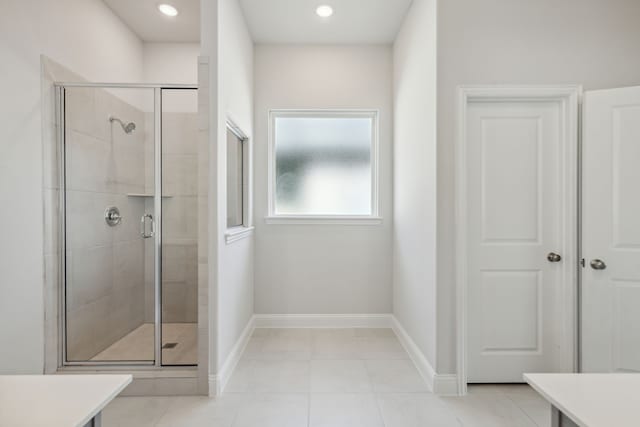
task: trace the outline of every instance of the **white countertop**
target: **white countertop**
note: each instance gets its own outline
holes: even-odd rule
[[[36,427],[40,426],[53,427],[82,427],[97,414],[132,381],[132,375],[5,375],[0,377],[0,426],[19,427],[23,426]]]
[[[539,393],[554,406],[581,427],[640,427],[640,374],[525,374],[524,379]]]

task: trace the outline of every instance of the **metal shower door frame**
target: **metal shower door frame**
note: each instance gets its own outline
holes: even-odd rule
[[[133,366],[137,368],[162,368],[162,362],[162,93],[163,89],[178,90],[197,90],[197,85],[177,84],[139,84],[117,83],[61,82],[55,82],[58,166],[59,192],[59,268],[58,305],[59,309],[58,330],[59,367],[111,367],[119,369],[128,366]],[[67,88],[124,89],[151,89],[154,93],[154,196],[153,194],[155,223],[154,248],[154,361],[67,361],[66,270],[66,156],[65,92]]]

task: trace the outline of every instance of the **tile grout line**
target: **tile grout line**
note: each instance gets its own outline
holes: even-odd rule
[[[545,427],[543,426],[539,426],[537,422],[530,416],[528,412],[523,409],[509,394],[502,392],[518,409],[531,421],[534,426],[541,427]]]
[[[376,406],[378,415],[383,427],[386,427],[387,425],[384,418],[377,393],[376,393],[372,377],[371,378],[371,373],[367,364],[364,360],[363,363],[369,384],[371,387],[371,393],[373,397],[375,406]]]
[[[375,405],[376,405],[377,411],[383,426],[383,427],[387,427],[386,421],[385,421],[377,394],[373,393],[372,393]]]
[[[167,396],[163,396],[162,399],[164,400],[166,399],[169,404],[165,406],[164,405],[164,410],[163,410],[158,418],[158,420],[152,426],[157,427],[161,423],[163,418],[167,415],[168,412],[170,407],[176,403],[172,402],[170,398]]]
[[[311,373],[312,369],[311,364],[311,360],[309,360],[308,383],[309,389],[308,387],[307,400],[307,427],[311,427],[311,400],[312,380],[312,375]],[[312,339],[310,339],[311,343],[310,344],[311,349],[310,352],[310,357],[312,356],[313,344]]]
[[[242,406],[246,401],[248,397],[248,394],[245,393],[244,392],[241,400],[242,402],[234,412],[235,412],[233,418],[232,416],[232,421],[230,425],[230,427],[232,427],[236,424],[239,412],[240,412],[240,406]]]
[[[311,427],[311,391],[309,391],[307,395],[308,395],[307,410],[307,427]]]

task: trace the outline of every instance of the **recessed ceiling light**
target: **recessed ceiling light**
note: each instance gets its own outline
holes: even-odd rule
[[[334,12],[332,7],[328,5],[320,5],[316,10],[316,14],[321,17],[323,18],[327,18],[333,15],[333,11]]]
[[[169,4],[162,4],[158,5],[158,10],[162,13],[167,16],[174,17],[178,15],[178,10],[173,6]]]

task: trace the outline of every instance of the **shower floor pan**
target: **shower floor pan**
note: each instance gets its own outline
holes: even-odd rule
[[[163,344],[176,344],[163,346],[162,351],[162,365],[197,365],[197,323],[164,323],[162,326]],[[137,361],[154,359],[154,325],[150,323],[145,323],[114,343],[91,359],[93,361]]]

